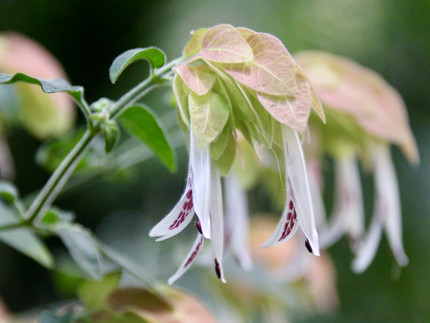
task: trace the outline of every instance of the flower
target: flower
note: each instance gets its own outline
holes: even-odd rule
[[[354,271],[362,272],[369,266],[375,254],[384,228],[391,248],[397,263],[401,266],[407,265],[408,259],[403,249],[400,200],[395,170],[390,154],[390,143],[399,145],[408,159],[413,163],[417,163],[419,158],[416,144],[408,123],[406,108],[399,94],[384,79],[374,72],[348,59],[327,53],[315,51],[299,53],[295,57],[304,69],[312,82],[324,106],[328,122],[325,128],[311,122],[311,128],[321,136],[322,152],[315,154],[327,153],[335,159],[336,183],[335,207],[329,225],[323,225],[320,231],[322,247],[326,247],[337,241],[342,234],[347,233],[351,236],[353,252],[357,253],[352,265]],[[373,169],[375,184],[375,192],[374,215],[366,235],[359,169],[356,158],[363,162],[364,167]]]
[[[222,261],[225,235],[224,230],[223,202],[220,177],[227,177],[236,157],[238,132],[242,135],[254,149],[262,144],[272,150],[276,147],[283,151],[287,170],[286,179],[287,205],[278,227],[264,246],[277,245],[289,239],[300,226],[305,233],[308,249],[319,256],[319,248],[303,153],[298,133],[306,129],[311,107],[324,119],[321,106],[306,77],[281,42],[275,36],[225,24],[195,31],[184,50],[185,62],[174,68],[176,74],[173,81],[173,90],[178,104],[180,119],[183,127],[190,135],[190,161],[186,188],[179,202],[167,216],[151,230],[150,235],[166,239],[180,232],[190,221],[195,213],[201,229],[190,252],[176,274],[170,278],[169,283],[180,277],[189,267],[202,247],[204,239],[211,239],[216,271],[223,281]],[[234,241],[233,248],[240,249],[238,241],[243,241],[244,232],[230,225],[227,236]],[[238,209],[227,207],[228,223],[243,223],[244,209],[233,215]],[[226,179],[227,194],[237,194],[237,189],[230,190],[232,184]],[[242,265],[247,266],[247,258],[241,258]],[[236,255],[242,253],[236,249]]]

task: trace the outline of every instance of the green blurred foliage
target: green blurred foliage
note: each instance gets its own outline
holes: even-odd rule
[[[351,256],[345,238],[330,250],[336,265],[341,306],[338,312],[329,318],[312,318],[308,321],[369,322],[422,322],[430,320],[430,283],[428,277],[430,270],[430,246],[427,241],[430,224],[430,151],[428,126],[430,121],[430,92],[428,88],[430,77],[430,2],[419,0],[394,1],[390,0],[339,0],[241,1],[237,0],[203,1],[194,0],[144,1],[99,1],[1,0],[0,5],[0,30],[14,30],[23,33],[41,43],[61,61],[73,84],[84,85],[89,103],[104,95],[114,100],[126,89],[147,75],[147,63],[137,63],[127,70],[114,87],[110,84],[108,68],[117,55],[130,48],[156,46],[164,49],[169,60],[179,56],[191,30],[220,23],[227,23],[273,34],[280,38],[291,52],[307,49],[321,49],[348,56],[377,71],[402,94],[407,105],[411,124],[420,149],[422,165],[413,169],[396,148],[393,153],[397,169],[402,199],[405,249],[410,259],[410,265],[401,271],[395,265],[385,240],[381,245],[372,266],[362,275],[354,275],[350,269]],[[57,200],[61,208],[75,211],[78,221],[93,227],[102,222],[98,233],[108,242],[120,247],[132,257],[148,267],[151,263],[151,257],[158,254],[160,246],[145,238],[151,226],[173,206],[182,191],[186,169],[186,156],[183,149],[178,154],[178,172],[174,177],[157,161],[148,161],[131,181],[118,183],[98,179],[95,184]],[[58,299],[46,274],[38,265],[0,245],[0,294],[12,311],[21,310]],[[40,143],[17,128],[8,138],[18,171],[16,182],[22,194],[27,194],[41,186],[49,175],[34,164],[34,154]],[[156,114],[161,115],[167,108],[170,95],[158,92],[146,101]],[[165,268],[154,274],[163,280],[176,269],[170,266],[170,271]],[[252,209],[259,212],[267,202],[253,199]],[[175,249],[174,255],[180,259],[186,254],[186,249]],[[370,195],[369,179],[364,179],[365,196]],[[172,248],[178,244],[176,240],[163,245]],[[253,197],[261,198],[261,193],[253,191]],[[132,245],[123,238],[135,238]],[[121,221],[113,220],[115,211]],[[372,209],[368,202],[366,210]],[[47,241],[53,245],[58,241]],[[332,185],[328,177],[328,186]]]

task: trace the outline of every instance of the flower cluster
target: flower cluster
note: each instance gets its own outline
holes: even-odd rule
[[[229,232],[229,239],[237,246],[245,235],[240,223],[246,226],[246,210],[226,205],[227,222],[224,220],[221,176],[227,177],[237,154],[237,140],[239,132],[256,151],[258,146],[275,147],[283,152],[286,170],[286,206],[278,226],[265,244],[266,247],[279,244],[289,239],[300,226],[305,236],[308,250],[319,256],[319,246],[303,152],[299,136],[306,128],[311,108],[324,120],[324,114],[320,103],[305,75],[280,41],[270,34],[260,33],[244,28],[235,28],[230,25],[218,25],[211,28],[196,30],[184,50],[185,62],[174,68],[176,74],[172,85],[179,108],[180,120],[190,137],[190,152],[188,176],[185,190],[180,200],[169,214],[151,230],[150,235],[162,240],[172,237],[184,229],[191,221],[195,213],[198,219],[197,225],[199,232],[192,249],[179,269],[169,280],[171,284],[188,269],[202,248],[205,239],[211,240],[217,274],[224,281],[222,266],[225,232]],[[228,180],[226,184],[226,202],[241,205],[246,203],[234,187],[234,181]],[[242,254],[247,252],[233,246],[242,265],[247,266],[248,258]],[[225,230],[224,222],[231,225]]]
[[[299,53],[295,57],[304,69],[322,102],[327,116],[327,125],[321,128],[317,122],[309,121],[314,144],[307,148],[310,184],[313,194],[314,205],[317,214],[322,216],[318,220],[321,246],[325,248],[337,241],[345,233],[349,234],[356,257],[352,265],[354,271],[362,272],[369,266],[375,254],[381,237],[382,229],[385,229],[390,246],[398,264],[404,266],[409,262],[403,248],[400,200],[395,170],[390,155],[390,143],[397,144],[411,162],[416,163],[419,159],[416,144],[408,123],[406,108],[399,94],[376,73],[348,59],[330,54],[316,51]],[[324,217],[324,207],[322,206],[320,194],[321,187],[319,165],[322,153],[327,153],[335,160],[336,188],[335,204],[332,216],[327,225]],[[374,214],[366,235],[364,211],[359,168],[356,159],[361,160],[365,169],[370,169],[374,172],[375,188]],[[315,145],[315,141],[320,141],[321,145]]]

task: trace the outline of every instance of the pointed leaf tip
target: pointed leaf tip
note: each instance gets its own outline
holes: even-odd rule
[[[142,48],[132,49],[125,52],[116,57],[110,67],[109,72],[110,79],[113,84],[115,83],[123,71],[131,64],[139,60],[143,59],[147,60],[150,64],[152,69],[158,68],[162,67],[165,63],[166,58],[164,52],[157,48],[153,47],[146,48]]]

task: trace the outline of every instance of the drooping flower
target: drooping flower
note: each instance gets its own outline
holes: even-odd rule
[[[238,132],[240,132],[252,147],[263,146],[280,149],[284,152],[286,168],[286,179],[287,205],[278,227],[264,246],[276,245],[288,240],[300,226],[306,236],[308,249],[318,256],[319,247],[301,143],[298,134],[304,132],[312,108],[324,119],[322,108],[306,77],[281,42],[275,36],[229,25],[218,25],[211,28],[196,30],[184,50],[185,62],[174,68],[176,74],[173,81],[173,89],[178,104],[180,120],[184,128],[190,135],[190,157],[187,184],[182,198],[169,214],[151,230],[150,235],[166,239],[180,232],[190,221],[195,213],[202,231],[198,235],[192,249],[183,264],[169,282],[179,278],[189,267],[202,247],[204,239],[211,239],[216,271],[223,280],[222,259],[225,240],[222,195],[220,176],[227,176],[236,157]],[[238,245],[244,238],[234,238],[245,234],[239,229],[235,229],[231,223],[243,223],[243,209],[236,215],[232,214],[234,208],[227,207],[229,229],[227,237]],[[236,194],[231,182],[227,179],[227,194]],[[246,257],[240,261],[246,267]],[[230,195],[226,200],[232,200]]]
[[[390,144],[397,144],[412,163],[418,162],[418,153],[415,141],[409,126],[405,104],[398,93],[384,79],[374,72],[348,59],[323,52],[303,52],[295,56],[312,82],[324,106],[328,122],[325,128],[311,122],[311,128],[321,136],[322,150],[335,159],[336,188],[335,205],[329,224],[321,227],[320,233],[322,246],[327,247],[335,242],[346,232],[351,237],[353,251],[357,254],[352,266],[354,271],[361,272],[367,268],[373,259],[379,243],[383,229],[385,229],[390,246],[398,264],[404,266],[409,262],[403,248],[400,200],[395,170],[390,155]],[[362,161],[365,169],[369,168],[374,172],[375,190],[374,215],[366,235],[359,169],[357,162],[358,157]]]

